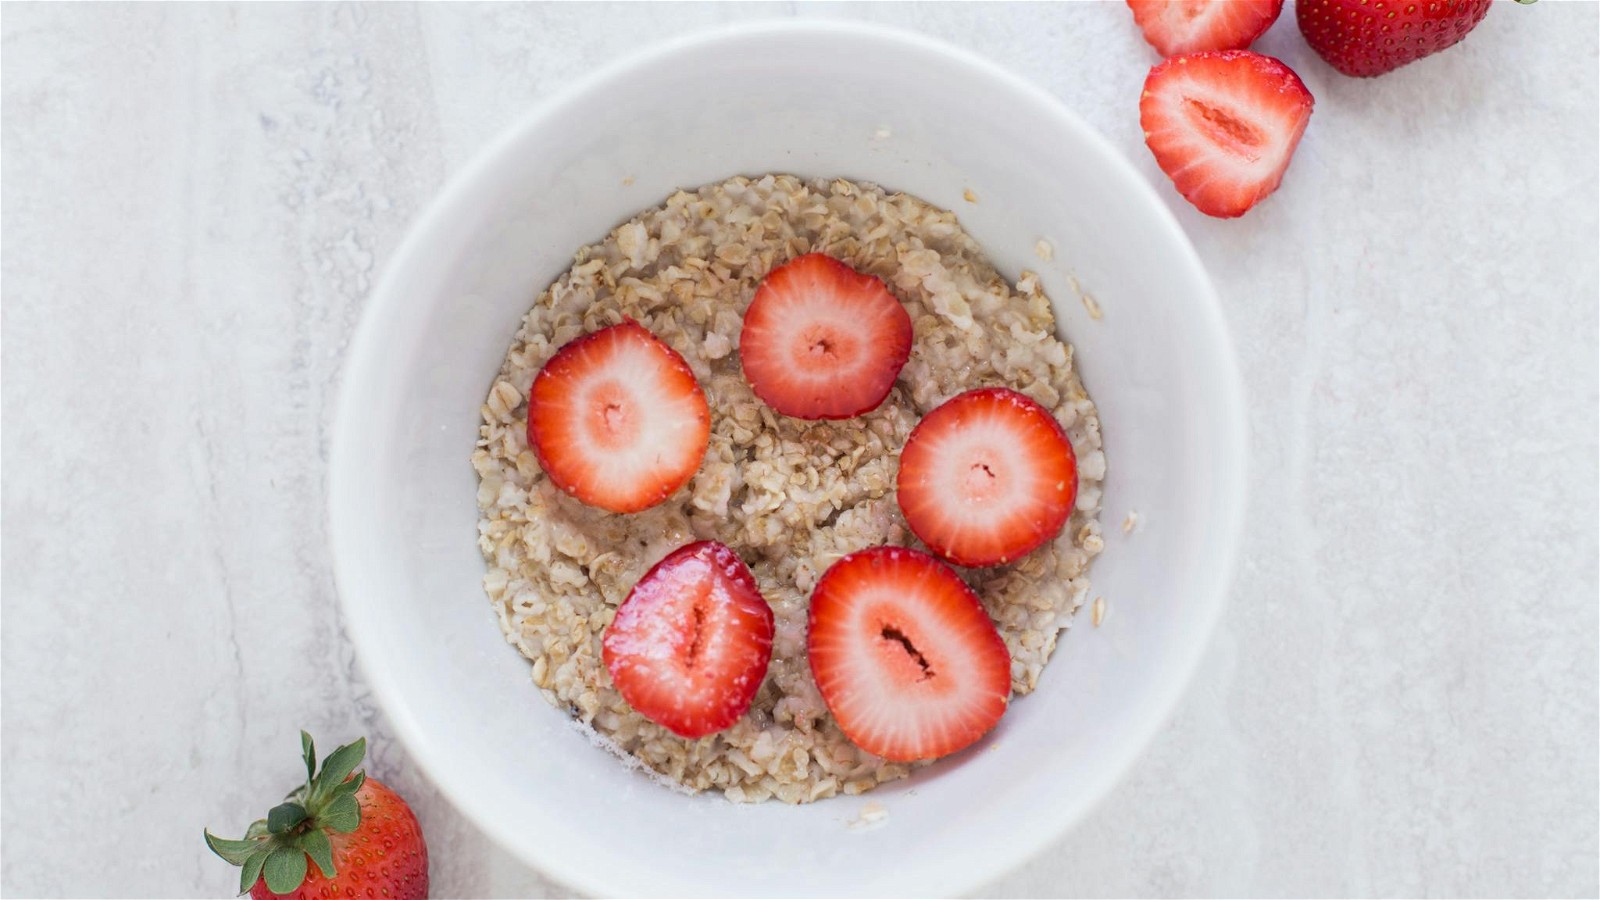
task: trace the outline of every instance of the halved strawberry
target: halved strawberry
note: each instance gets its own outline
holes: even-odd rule
[[[1147,41],[1164,57],[1206,51],[1245,49],[1269,29],[1281,12],[1284,0],[1126,0]]]
[[[962,393],[933,410],[914,428],[903,447],[897,479],[898,502],[910,529],[936,554],[958,564],[978,567],[1002,564],[1019,558],[1058,534],[1072,512],[1078,485],[1075,456],[1070,441],[1049,411],[1025,395],[1007,388],[987,388]]]
[[[663,502],[694,475],[708,445],[711,422],[706,398],[684,358],[636,322],[626,321],[574,340],[561,348],[545,365],[532,382],[528,403],[528,442],[554,484],[585,503],[617,513],[637,512]]]
[[[1151,68],[1139,103],[1145,139],[1161,168],[1173,181],[1179,192],[1203,213],[1219,217],[1238,217],[1278,187],[1312,112],[1313,98],[1297,75],[1280,61],[1251,51],[1223,51],[1173,57]]]
[[[909,356],[913,335],[911,317],[879,278],[857,272],[845,264],[818,252],[800,256],[771,271],[760,284],[745,314],[739,348],[744,373],[755,394],[780,414],[806,419],[843,419],[870,411],[883,401]]]
[[[898,547],[878,547],[849,554],[830,567],[819,580],[810,600],[808,642],[809,664],[822,697],[847,737],[860,747],[886,759],[904,761],[938,758],[969,746],[994,727],[1007,708],[1010,686],[1010,657],[1004,643],[977,597],[948,566],[917,550]]]
[[[696,739],[730,727],[747,711],[766,674],[774,633],[774,616],[747,567],[732,549],[720,543],[707,541],[687,544],[669,554],[639,580],[617,610],[602,639],[603,660],[622,697],[638,712],[682,737]]]

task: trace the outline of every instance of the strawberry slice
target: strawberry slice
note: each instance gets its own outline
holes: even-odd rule
[[[639,580],[617,610],[602,639],[602,660],[623,697],[636,711],[684,738],[695,739],[723,730],[736,722],[747,711],[766,674],[774,633],[774,616],[749,570],[733,550],[719,542],[705,541],[686,545],[670,553]]]
[[[1312,112],[1313,98],[1297,75],[1280,61],[1251,51],[1223,51],[1173,57],[1151,68],[1140,102],[1141,121],[1146,141],[1161,169],[1172,179],[1179,192],[1203,213],[1218,217],[1237,217],[1277,189]]]
[[[934,553],[960,565],[979,567],[1012,562],[1058,534],[1072,511],[1077,491],[1076,460],[1069,440],[1049,411],[1023,394],[1003,387],[964,392],[933,410],[913,429],[902,451],[897,479],[898,502],[909,527]]]
[[[847,737],[861,748],[889,760],[906,761],[937,758],[968,747],[993,728],[1007,708],[1010,685],[1010,654],[977,597],[951,568],[921,551],[898,547],[878,547],[846,555],[826,571],[816,585],[810,603],[808,639],[809,664],[822,697]]]
[[[529,391],[527,437],[543,469],[558,487],[587,504],[618,513],[635,513],[661,503],[686,483],[698,468],[709,442],[710,418],[707,400],[685,360],[635,321],[628,320],[569,342],[548,361],[535,378]]]
[[[872,410],[884,400],[909,356],[913,335],[911,317],[882,281],[823,254],[813,253],[798,257],[770,272],[760,284],[745,314],[740,341],[740,355],[744,373],[755,394],[781,414],[804,419],[843,419]]]
[[[1206,51],[1245,49],[1269,29],[1281,13],[1284,0],[1126,0],[1148,43],[1164,57]]]

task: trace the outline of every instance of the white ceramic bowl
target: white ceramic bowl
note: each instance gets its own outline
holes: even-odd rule
[[[364,315],[345,370],[331,466],[331,533],[347,626],[374,689],[409,751],[446,794],[491,837],[557,879],[588,892],[633,895],[934,895],[970,891],[1041,850],[1108,790],[1163,722],[1190,677],[1224,601],[1241,520],[1245,442],[1241,385],[1218,303],[1192,247],[1151,188],[1107,143],[1042,90],[968,53],[913,35],[844,24],[782,24],[714,33],[657,47],[601,72],[531,113],[457,175],[396,252]],[[652,783],[586,742],[531,686],[528,663],[505,642],[481,588],[472,453],[482,401],[519,321],[537,292],[569,265],[571,252],[678,188],[768,171],[872,180],[955,211],[1005,275],[1038,271],[1101,414],[1109,469],[1103,501],[1108,546],[1091,573],[1111,612],[1097,629],[1082,612],[1032,695],[1016,701],[994,734],[973,749],[869,794],[801,806],[732,804],[715,795],[685,796]],[[869,799],[885,806],[889,818],[871,830],[847,828]],[[1099,299],[1104,319],[1090,320],[1068,273]],[[1034,256],[1039,238],[1055,245],[1054,263]],[[1131,509],[1141,518],[1131,538],[1118,527]]]

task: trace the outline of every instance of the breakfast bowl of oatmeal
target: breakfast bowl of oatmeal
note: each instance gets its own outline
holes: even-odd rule
[[[511,851],[574,888],[601,894],[947,894],[975,889],[1044,848],[1114,784],[1177,702],[1223,604],[1242,509],[1243,411],[1236,367],[1215,296],[1191,247],[1150,188],[1106,143],[1041,91],[977,58],[915,36],[839,23],[744,28],[675,42],[613,66],[531,114],[457,176],[394,254],[364,316],[345,370],[330,470],[331,533],[347,629],[375,691],[411,754],[460,809]]]

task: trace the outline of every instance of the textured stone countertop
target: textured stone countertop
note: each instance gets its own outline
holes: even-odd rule
[[[1221,293],[1250,395],[1252,487],[1242,560],[1227,616],[1175,717],[1106,802],[1044,854],[985,890],[999,895],[1597,895],[1597,848],[1597,406],[1599,5],[1499,5],[1459,48],[1374,81],[1344,79],[1311,55],[1287,12],[1256,48],[1285,59],[1316,94],[1317,110],[1281,191],[1240,221],[1207,220],[1175,195],[1143,146],[1135,107],[1144,72],[1154,61],[1122,4],[938,5],[5,5],[3,14],[3,866],[5,895],[230,895],[235,875],[201,846],[201,826],[236,833],[294,778],[300,726],[327,742],[369,734],[372,770],[412,799],[429,834],[436,896],[556,895],[566,892],[491,843],[427,784],[392,737],[341,631],[325,538],[325,460],[342,355],[373,282],[412,219],[454,171],[522,111],[596,67],[666,35],[737,21],[793,16],[862,18],[918,30],[973,49],[1038,82],[1099,128],[1161,189],[1196,244]]]

